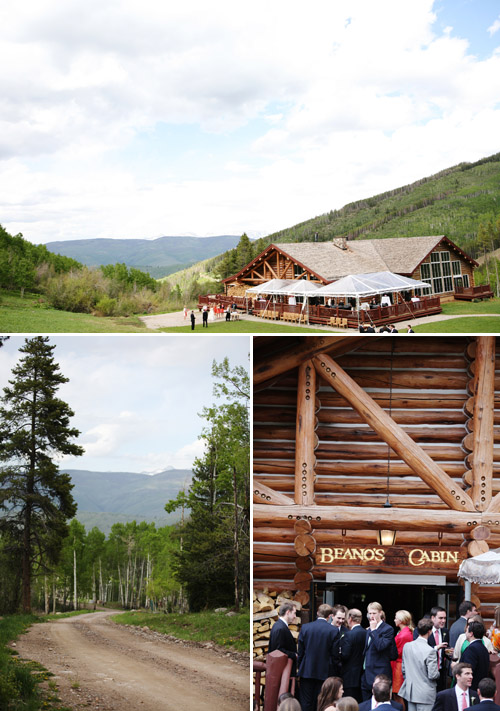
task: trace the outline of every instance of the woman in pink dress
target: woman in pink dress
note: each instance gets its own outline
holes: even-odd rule
[[[393,692],[397,701],[404,704],[403,700],[397,695],[403,682],[402,667],[402,660],[403,648],[406,643],[413,641],[413,632],[414,628],[410,612],[403,610],[396,611],[394,623],[400,629],[396,635],[395,640],[398,653],[398,659],[391,662],[393,681]]]

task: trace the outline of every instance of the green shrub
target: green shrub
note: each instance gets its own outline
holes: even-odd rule
[[[97,302],[95,307],[98,314],[104,316],[113,316],[116,312],[117,300],[106,295],[104,295]]]

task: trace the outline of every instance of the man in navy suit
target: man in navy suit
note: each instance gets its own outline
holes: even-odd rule
[[[465,632],[468,619],[477,613],[476,606],[471,601],[465,600],[459,605],[458,611],[459,613],[459,617],[451,626],[449,632],[449,646],[454,648],[459,636]]]
[[[392,682],[386,675],[382,674],[376,676],[372,688],[372,694],[371,698],[360,703],[358,711],[371,711],[377,707],[378,709],[379,702],[377,701],[377,697],[386,699],[381,703],[387,703],[391,708],[385,711],[403,711],[403,707],[400,703],[390,699],[390,694]]]
[[[453,674],[456,680],[456,685],[452,688],[441,691],[437,694],[435,703],[432,711],[463,711],[470,706],[478,703],[478,698],[477,693],[470,688],[472,683],[473,673],[471,664],[459,662],[453,669]]]
[[[461,661],[471,665],[473,672],[473,678],[471,688],[476,691],[479,683],[482,679],[490,675],[490,663],[489,654],[483,643],[483,638],[485,633],[485,629],[483,623],[478,621],[469,621],[466,630],[466,637],[469,642],[469,646],[464,651],[461,656]]]
[[[341,675],[343,679],[344,692],[343,696],[350,696],[356,699],[358,703],[362,701],[361,690],[361,677],[363,670],[363,660],[367,631],[361,626],[362,614],[360,610],[353,608],[348,611],[347,616],[347,623],[349,628],[345,635],[342,647],[342,671]]]
[[[361,680],[361,688],[363,701],[371,698],[373,681],[378,674],[386,674],[392,682],[392,674],[391,661],[397,659],[397,650],[395,645],[393,628],[384,621],[382,615],[383,611],[380,603],[374,602],[369,604],[367,609],[369,622],[369,628],[367,632],[363,663],[364,669]]]
[[[295,640],[289,628],[289,624],[291,624],[295,617],[295,612],[296,608],[292,602],[284,602],[279,609],[279,618],[272,627],[269,640],[268,653],[278,650],[282,652],[293,660],[291,676],[296,676],[296,670],[297,652]]]
[[[496,692],[496,684],[492,678],[486,677],[479,682],[477,692],[478,690],[478,696],[480,700],[480,705],[476,704],[473,711],[496,711],[500,711],[500,706],[495,703],[494,699]],[[471,711],[471,707],[470,707],[465,711]]]
[[[430,610],[430,615],[433,626],[431,633],[428,639],[428,644],[436,649],[438,657],[438,667],[440,675],[437,681],[437,692],[446,689],[447,681],[448,661],[443,650],[449,646],[449,631],[446,627],[446,610],[439,606],[435,606]]]
[[[316,711],[316,702],[324,680],[330,676],[331,667],[335,653],[335,642],[339,632],[338,628],[330,624],[333,611],[330,605],[323,604],[318,607],[316,620],[302,626],[298,641],[298,674],[300,678],[300,701],[303,711]]]

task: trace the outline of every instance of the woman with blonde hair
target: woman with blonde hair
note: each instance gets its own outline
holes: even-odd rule
[[[317,711],[335,711],[337,701],[343,696],[343,683],[341,677],[328,677],[323,683],[317,702]]]
[[[392,686],[396,700],[400,701],[398,693],[404,681],[402,671],[402,660],[403,648],[406,643],[413,641],[413,632],[414,628],[411,613],[406,610],[398,610],[395,614],[394,624],[400,629],[395,638],[398,655],[397,659],[391,662],[393,683]]]
[[[353,697],[349,696],[342,696],[336,703],[336,707],[337,711],[358,711],[359,707],[358,702]]]

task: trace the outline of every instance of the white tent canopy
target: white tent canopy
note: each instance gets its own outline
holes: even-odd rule
[[[383,272],[354,275],[350,275],[322,287],[316,290],[315,296],[326,297],[348,296],[351,297],[366,297],[381,294],[390,293],[415,289],[427,289],[431,288],[430,284],[399,275],[388,271]]]
[[[289,288],[282,289],[281,293],[292,295],[301,296],[306,296],[310,295],[314,296],[321,286],[318,282],[312,282],[308,280],[301,280],[294,282],[294,285]]]
[[[247,293],[259,295],[260,294],[280,294],[288,293],[286,290],[290,288],[298,282],[293,280],[273,279],[258,285],[257,285],[246,290]]]

